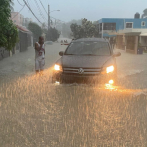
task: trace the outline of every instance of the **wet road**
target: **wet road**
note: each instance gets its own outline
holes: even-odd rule
[[[57,52],[66,48],[56,43],[55,44],[46,46],[46,69],[44,73],[44,76],[40,77],[34,75],[34,51],[31,47],[27,52],[17,54],[15,57],[5,59],[0,62],[1,71],[0,72],[1,77],[0,88],[0,147],[24,146],[33,147],[99,147],[110,146],[115,147],[122,146],[129,147],[133,146],[142,147],[147,147],[147,107],[146,84],[147,86],[146,77],[146,69],[145,65],[147,55],[136,56],[137,60],[141,59],[137,67],[135,66],[137,63],[134,55],[127,54],[122,52],[122,56],[118,60],[118,71],[120,86],[112,90],[106,89],[98,85],[79,85],[75,84],[69,85],[55,85],[51,84],[51,79],[52,69],[51,67],[59,57]]]

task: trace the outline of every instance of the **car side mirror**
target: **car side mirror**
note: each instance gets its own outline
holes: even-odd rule
[[[119,52],[117,52],[113,54],[113,57],[117,57],[121,56],[121,53]]]
[[[59,53],[60,56],[63,56],[64,54],[63,50],[62,52],[61,50]]]

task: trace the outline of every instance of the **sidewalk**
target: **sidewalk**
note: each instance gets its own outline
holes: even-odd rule
[[[34,51],[33,47],[29,47],[28,50],[24,51],[25,52],[20,52],[16,54],[15,53],[12,57],[6,58],[5,58],[1,61],[0,62],[0,76],[4,75],[8,75],[13,73],[18,74],[26,74],[26,73],[28,74],[34,70],[34,62],[31,61],[34,61],[34,57],[32,58],[33,53],[34,55]]]
[[[116,58],[118,70],[118,77],[120,77],[120,78],[128,75],[132,75],[134,74],[141,73],[143,71],[147,71],[147,53],[146,53],[139,55],[139,54],[137,55],[129,53],[127,53],[123,50],[117,49],[113,51],[116,52],[121,52],[121,56]]]

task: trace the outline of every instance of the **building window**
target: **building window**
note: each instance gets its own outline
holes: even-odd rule
[[[116,23],[104,23],[104,30],[116,30]]]
[[[133,23],[126,23],[126,28],[133,28]]]
[[[143,21],[142,20],[141,26],[145,26],[145,22]]]

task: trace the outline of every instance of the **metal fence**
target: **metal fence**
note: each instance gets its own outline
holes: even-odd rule
[[[5,50],[5,48],[0,48],[0,60],[2,60],[2,59],[10,56],[10,55],[9,51]]]
[[[19,42],[20,52],[27,50],[28,47],[31,46],[31,40],[32,34],[30,33],[25,33],[20,31],[19,34]]]

